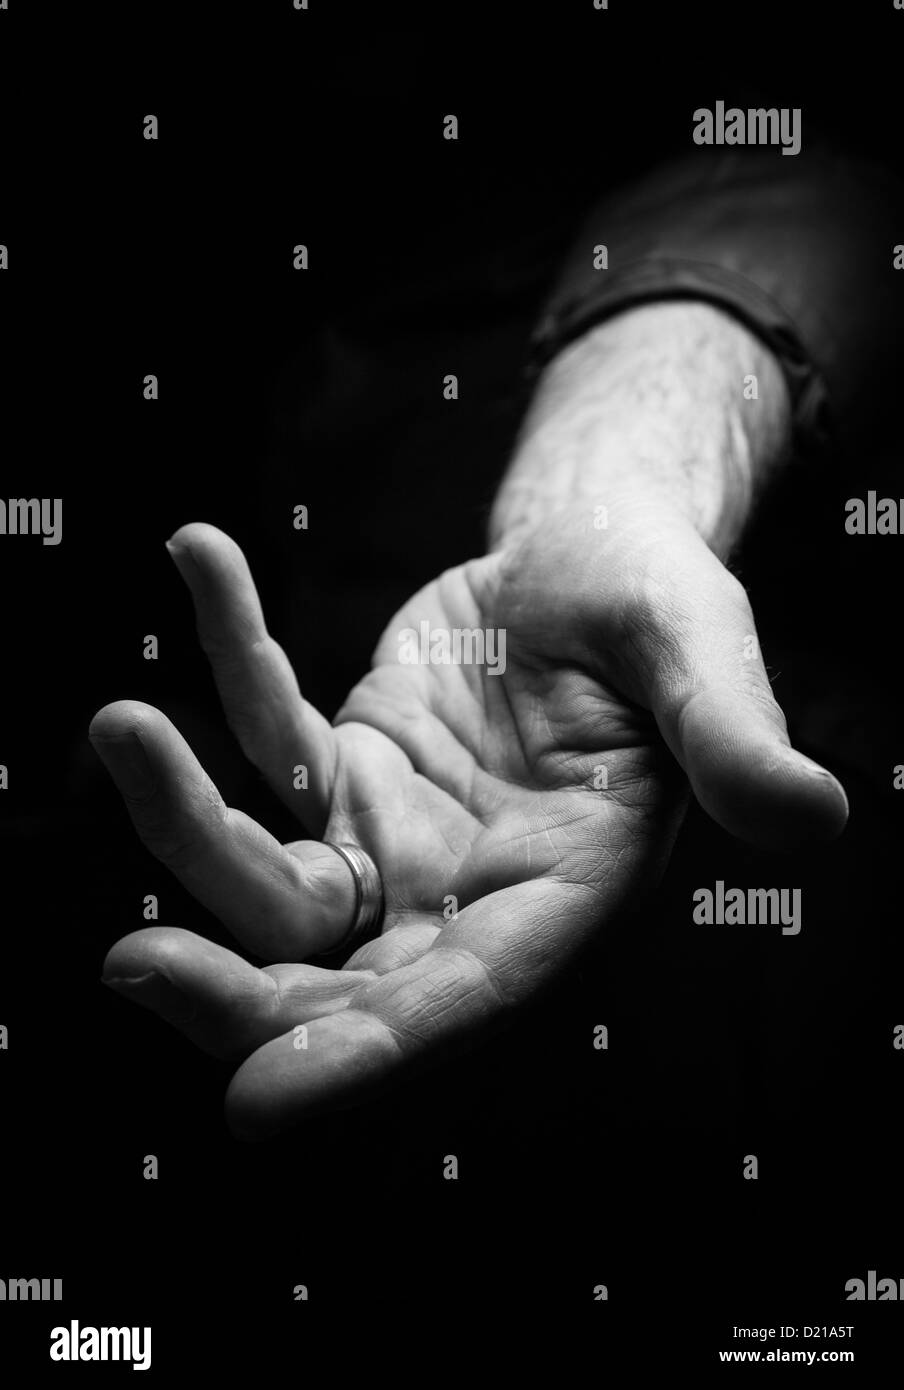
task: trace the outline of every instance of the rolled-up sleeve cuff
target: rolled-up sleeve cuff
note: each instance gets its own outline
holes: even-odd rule
[[[796,449],[808,451],[823,446],[829,434],[828,386],[805,349],[795,325],[784,310],[761,287],[743,275],[716,264],[689,259],[660,257],[637,260],[614,272],[601,272],[599,285],[588,294],[567,296],[549,306],[532,334],[526,372],[528,380],[534,380],[550,360],[568,344],[615,314],[648,302],[675,299],[704,300],[736,318],[767,345],[781,365],[790,393]]]

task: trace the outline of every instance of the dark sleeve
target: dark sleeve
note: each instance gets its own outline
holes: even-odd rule
[[[737,317],[770,346],[779,359],[790,388],[798,446],[813,447],[832,434],[846,439],[870,434],[878,406],[893,399],[904,302],[904,270],[894,270],[894,244],[904,243],[901,187],[885,170],[853,161],[822,148],[784,157],[779,149],[744,149],[728,152],[703,150],[599,201],[588,216],[533,335],[529,375],[533,375],[567,343],[612,314],[646,301],[680,297],[707,300]],[[608,269],[594,269],[594,246],[607,247]]]

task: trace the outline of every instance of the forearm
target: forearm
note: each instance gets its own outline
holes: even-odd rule
[[[610,318],[561,351],[546,368],[526,417],[512,461],[495,500],[490,520],[490,545],[495,549],[540,524],[554,512],[586,502],[589,516],[605,516],[606,522],[639,506],[686,518],[721,558],[737,542],[756,495],[787,454],[791,420],[788,391],[778,361],[761,341],[727,313],[698,301],[665,301],[636,307]]]

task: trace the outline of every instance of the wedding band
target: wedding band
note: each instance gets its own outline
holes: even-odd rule
[[[356,898],[352,927],[335,949],[344,949],[366,934],[375,936],[382,922],[384,907],[382,882],[379,870],[371,857],[357,845],[346,843],[323,842],[342,856],[351,870],[355,884]]]

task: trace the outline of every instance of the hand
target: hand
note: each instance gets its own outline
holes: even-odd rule
[[[332,726],[302,698],[284,653],[266,633],[253,581],[238,546],[213,527],[193,523],[175,534],[169,548],[194,597],[200,640],[210,659],[228,720],[246,753],[313,835],[361,844],[381,870],[387,907],[382,931],[336,969],[298,963],[336,948],[350,929],[354,900],[352,873],[337,852],[313,839],[282,846],[241,812],[227,808],[185,742],[161,712],[130,701],[106,706],[93,720],[89,736],[121,791],[142,840],[253,954],[274,963],[257,970],[238,955],[176,927],[155,927],[131,934],[113,946],[104,965],[106,983],[160,1013],[208,1053],[242,1060],[227,1093],[227,1120],[240,1137],[263,1137],[328,1106],[350,1104],[447,1053],[471,1045],[529,1000],[619,911],[656,883],[677,831],[685,795],[679,762],[703,806],[729,831],[766,845],[837,835],[847,815],[844,794],[836,780],[792,750],[761,660],[748,654],[755,629],[744,592],[686,522],[631,509],[600,533],[588,508],[562,512],[512,546],[446,572],[414,597],[387,626],[367,676],[354,688]],[[505,631],[505,667],[400,663],[400,634],[425,620],[431,628]],[[308,789],[293,789],[297,764],[308,768]]]

